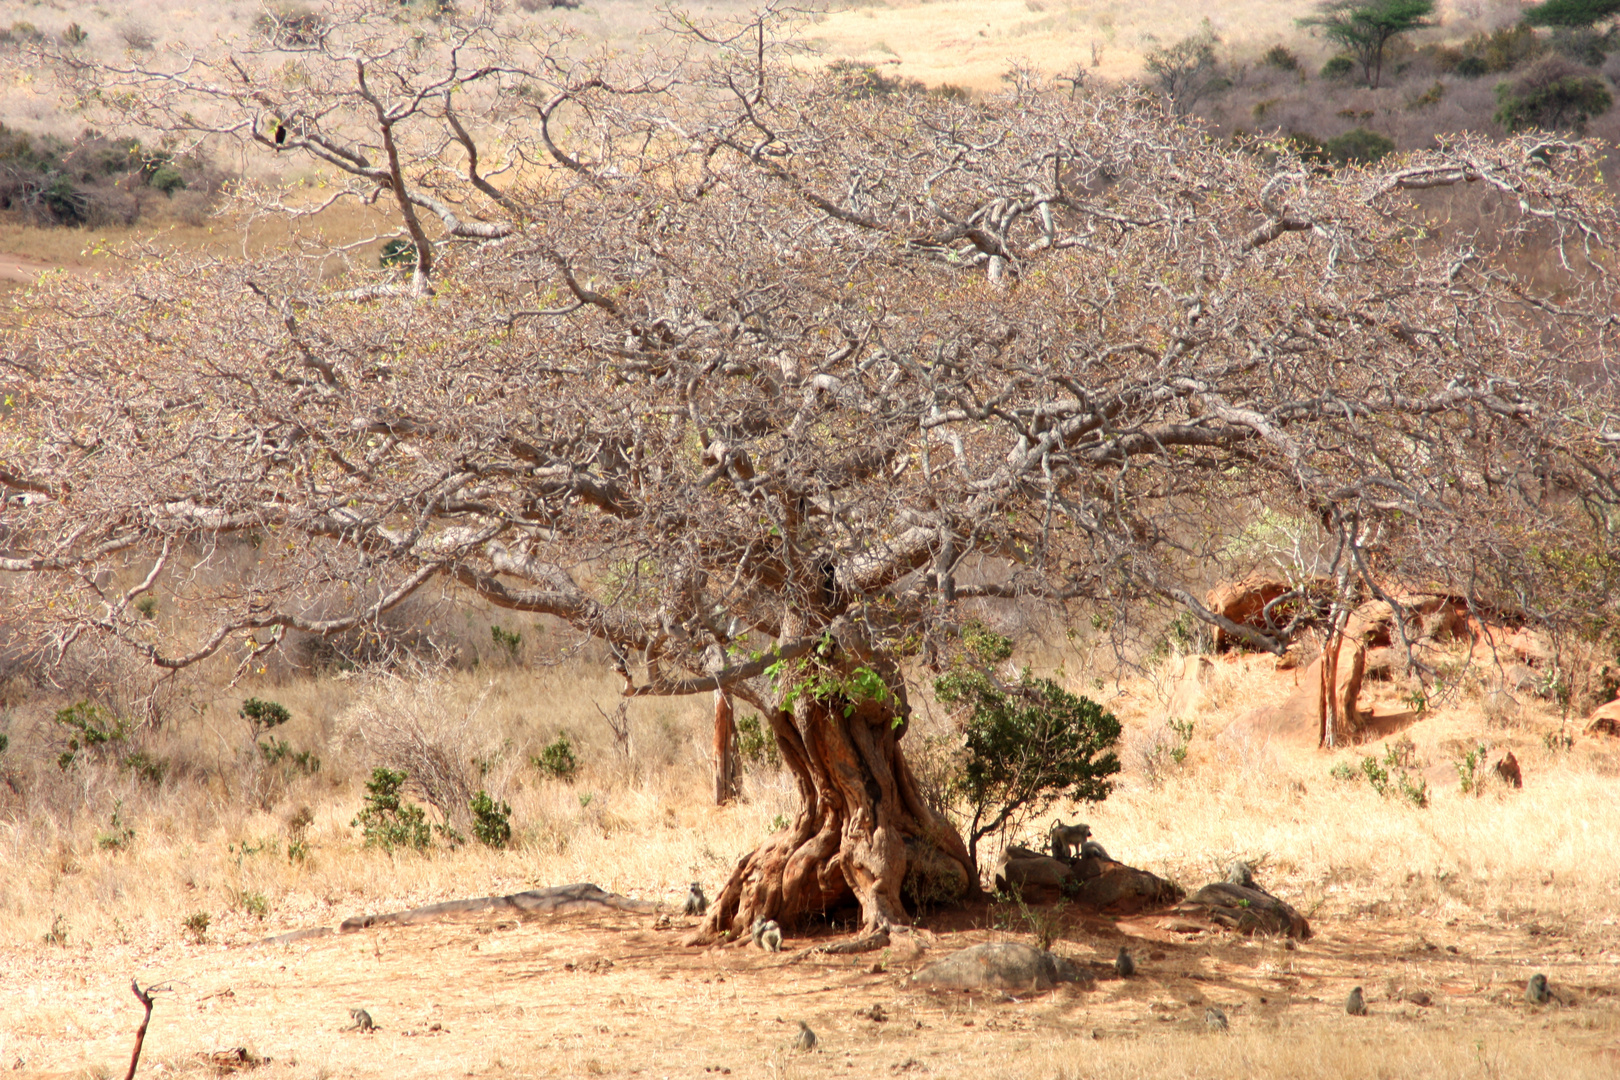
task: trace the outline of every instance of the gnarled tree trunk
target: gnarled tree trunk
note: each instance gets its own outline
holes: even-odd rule
[[[715,805],[724,805],[739,794],[739,768],[734,710],[730,695],[723,689],[718,689],[714,692],[715,702],[714,743],[715,761]]]
[[[863,935],[909,921],[904,899],[908,873],[927,875],[926,883],[916,888],[932,898],[968,895],[979,888],[966,847],[954,828],[928,806],[899,748],[909,714],[903,696],[857,701],[837,695],[819,698],[802,693],[791,712],[776,708],[769,717],[786,765],[795,777],[804,805],[790,827],[741,860],[712,905],[702,937],[746,937],[755,918],[773,918],[788,925],[852,899],[860,905]]]

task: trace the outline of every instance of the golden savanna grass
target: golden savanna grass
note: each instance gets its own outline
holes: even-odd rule
[[[756,764],[736,805],[708,806],[708,700],[637,701],[626,746],[611,737],[597,707],[613,708],[617,681],[588,653],[545,667],[529,643],[514,663],[488,651],[479,667],[412,678],[349,672],[231,688],[200,685],[145,748],[176,763],[161,787],[94,765],[60,773],[50,756],[49,699],[16,700],[9,714],[13,787],[0,828],[0,967],[0,1057],[29,1071],[113,1070],[127,1053],[136,1007],[126,988],[130,975],[174,986],[160,998],[147,1060],[179,1075],[201,1075],[198,1053],[241,1044],[274,1059],[259,1076],[700,1075],[706,1066],[740,1075],[1229,1076],[1612,1076],[1620,1046],[1620,889],[1615,748],[1584,736],[1562,749],[1560,716],[1536,702],[1509,709],[1459,699],[1407,729],[1432,802],[1423,810],[1328,774],[1379,746],[1323,754],[1255,725],[1252,710],[1290,695],[1293,681],[1264,658],[1166,662],[1149,675],[1116,683],[1076,654],[1046,656],[1075,688],[1101,697],[1125,722],[1124,775],[1109,801],[1062,811],[1088,821],[1115,856],[1196,889],[1238,855],[1259,861],[1263,883],[1311,917],[1317,937],[1297,947],[1225,936],[1183,938],[1160,919],[1069,920],[1055,948],[1083,963],[1106,961],[1124,940],[1143,962],[1141,978],[1029,997],[923,995],[904,982],[915,956],[837,958],[804,954],[806,928],[783,957],[681,946],[690,919],[662,931],[639,915],[378,930],[286,946],[254,946],[265,936],[436,901],[586,880],[675,909],[690,879],[717,888],[737,858],[793,813],[797,799],[785,774]],[[474,845],[392,856],[359,843],[360,784],[401,724],[448,742],[482,764],[476,779],[512,805],[516,843],[505,852]],[[319,774],[282,781],[251,767],[236,706],[250,693],[286,704],[295,718],[273,734],[322,756]],[[1015,908],[994,906],[921,919],[928,956],[988,938],[1031,939]],[[1522,792],[1489,779],[1477,795],[1460,792],[1454,763],[1477,742],[1516,753],[1527,775]],[[566,730],[584,765],[572,784],[540,776],[528,758]],[[1540,969],[1575,1003],[1541,1011],[1522,1005],[1523,980]],[[821,1032],[824,1052],[805,1059],[784,1049],[799,1016]],[[1179,766],[1167,753],[1170,715],[1194,720],[1190,752]],[[341,1031],[350,1006],[370,1007],[385,1031],[368,1039]],[[309,807],[308,859],[288,859],[289,819]],[[922,697],[912,741],[943,734],[947,720]],[[1345,992],[1365,985],[1374,1016],[1352,1023],[1341,1012]],[[1217,1039],[1201,1030],[1205,1003],[1226,1009],[1234,1031]],[[115,808],[130,843],[107,847]],[[199,912],[209,917],[201,943],[185,926]],[[855,1016],[882,1003],[887,1022]],[[1007,839],[1035,840],[1044,820]]]

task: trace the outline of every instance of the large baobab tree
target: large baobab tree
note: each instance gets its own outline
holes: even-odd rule
[[[1606,572],[1614,503],[1612,204],[1592,179],[1599,149],[1577,141],[1463,139],[1379,170],[1312,170],[1275,147],[1219,147],[1139,97],[1056,93],[1021,75],[1003,95],[964,102],[923,95],[861,96],[784,63],[773,15],[727,29],[674,20],[664,50],[632,68],[570,55],[566,40],[453,17],[411,23],[396,4],[333,6],[310,42],[265,39],[136,69],[73,72],[131,123],[322,166],[330,192],[386,211],[415,261],[402,279],[302,233],[282,251],[229,262],[145,261],[116,281],[49,280],[29,294],[5,334],[7,410],[0,452],[10,609],[46,659],[97,640],[133,650],[161,670],[275,648],[289,630],[326,634],[366,626],[430,582],[449,582],[500,607],[554,616],[608,643],[630,696],[728,692],[764,711],[804,800],[794,824],[741,861],[710,912],[715,935],[856,900],[868,931],[904,919],[907,874],[965,891],[971,862],[958,833],[921,797],[902,750],[909,714],[901,661],[942,662],[962,603],[993,597],[1091,605],[1118,627],[1151,608],[1182,605],[1209,622],[1201,588],[1240,557],[1231,539],[1261,505],[1320,523],[1345,581],[1395,575],[1501,604],[1535,591],[1549,619],[1567,614],[1569,567]],[[1475,233],[1441,220],[1480,193],[1509,207],[1506,225]],[[153,591],[191,614],[192,638],[139,617],[137,601]],[[243,209],[294,214],[307,209],[248,186]],[[1281,652],[1285,632],[1224,624],[1252,646]],[[230,549],[237,573],[202,572]]]

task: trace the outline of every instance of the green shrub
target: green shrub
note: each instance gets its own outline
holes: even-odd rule
[[[1603,78],[1561,56],[1550,56],[1539,61],[1515,79],[1500,83],[1496,89],[1498,107],[1492,119],[1511,133],[1531,129],[1582,131],[1589,120],[1608,111],[1613,106],[1613,97]]]
[[[491,625],[490,630],[493,643],[506,651],[510,660],[516,662],[522,641],[522,631],[507,631],[497,625]]]
[[[1320,76],[1325,79],[1336,80],[1342,80],[1347,78],[1354,72],[1355,66],[1354,60],[1348,55],[1339,54],[1326,61],[1320,70]]]
[[[917,94],[925,92],[926,88],[922,81],[899,75],[887,76],[874,65],[840,58],[829,64],[827,70],[833,79],[839,96],[856,100],[900,94]]]
[[[77,47],[82,45],[88,40],[89,34],[76,21],[70,23],[61,35],[64,43],[71,47]]]
[[[194,944],[200,945],[205,943],[211,919],[208,913],[200,911],[187,916],[183,922],[183,928]]]
[[[572,780],[578,771],[579,762],[571,743],[566,733],[560,733],[556,740],[542,749],[539,755],[531,758],[531,764],[544,775],[564,780]]]
[[[395,238],[383,244],[379,258],[379,265],[383,268],[402,268],[407,269],[416,265],[417,253],[414,243],[407,240]]]
[[[1548,0],[1524,12],[1523,23],[1527,26],[1586,28],[1620,13],[1620,0]]]
[[[135,832],[121,817],[122,800],[116,802],[106,832],[98,832],[96,838],[97,847],[103,850],[121,851],[128,849],[134,838]]]
[[[1485,62],[1480,56],[1466,56],[1456,63],[1454,71],[1460,76],[1470,78],[1478,78],[1490,72]]]
[[[1497,73],[1509,71],[1539,55],[1544,49],[1543,43],[1527,25],[1520,24],[1499,28],[1489,33],[1477,33],[1464,43],[1463,50],[1468,57],[1478,58],[1484,73]],[[1459,64],[1458,72],[1467,74]]]
[[[1386,744],[1383,758],[1369,756],[1362,758],[1357,769],[1341,762],[1330,772],[1336,779],[1354,780],[1359,772],[1379,795],[1387,798],[1399,797],[1420,809],[1430,805],[1426,781],[1416,774],[1415,747],[1410,739],[1402,738],[1392,745]]]
[[[430,831],[423,808],[403,801],[399,793],[407,779],[406,772],[376,767],[366,785],[366,805],[351,823],[351,827],[361,827],[366,847],[380,847],[389,852],[399,848],[410,848],[420,851],[426,850],[430,841]]]
[[[970,807],[969,852],[976,859],[977,842],[1012,821],[1040,814],[1060,797],[1081,801],[1099,801],[1107,797],[1113,785],[1106,779],[1120,771],[1119,759],[1113,751],[1122,730],[1117,719],[1092,700],[1074,695],[1051,681],[1023,674],[1018,683],[1007,687],[981,671],[962,668],[935,680],[935,694],[942,703],[966,708],[965,754],[954,786]]]
[[[1478,744],[1463,755],[1462,759],[1454,764],[1459,776],[1460,790],[1463,794],[1478,794],[1481,775],[1487,756],[1487,748],[1482,744]]]
[[[122,768],[133,773],[140,781],[155,787],[160,786],[167,775],[170,763],[163,759],[154,757],[143,751],[136,751],[126,756],[120,764]]]
[[[1395,143],[1386,137],[1363,128],[1358,128],[1330,139],[1324,145],[1324,149],[1338,164],[1372,164],[1394,151]]]
[[[756,714],[750,714],[737,719],[738,752],[741,759],[752,764],[778,768],[783,764],[773,731],[765,726],[762,718]]]
[[[76,764],[81,753],[91,753],[97,756],[104,756],[115,751],[126,739],[130,729],[127,721],[113,716],[109,711],[82,699],[73,705],[57,711],[53,718],[55,723],[70,732],[66,750],[60,755],[57,764],[65,772]]]
[[[1262,65],[1286,72],[1298,72],[1302,66],[1297,56],[1282,44],[1277,44],[1266,51],[1261,58]]]
[[[473,819],[473,834],[478,841],[492,848],[503,848],[510,842],[512,829],[509,822],[511,809],[507,803],[494,801],[485,790],[480,789],[470,800],[470,808]]]
[[[187,185],[184,177],[178,168],[168,163],[160,166],[151,173],[148,182],[148,186],[171,196],[175,191],[185,189]]]

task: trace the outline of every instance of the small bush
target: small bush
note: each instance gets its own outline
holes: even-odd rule
[[[115,802],[114,809],[110,817],[108,831],[97,833],[96,840],[97,847],[103,850],[119,851],[126,850],[134,840],[135,832],[121,817],[122,802]]]
[[[194,944],[200,945],[206,943],[206,936],[212,919],[207,912],[197,911],[186,917],[182,924],[184,930]]]
[[[255,697],[245,700],[239,709],[238,716],[250,723],[255,739],[264,732],[287,723],[291,717],[290,711],[278,703],[271,701],[264,701]]]
[[[116,717],[103,708],[82,700],[73,705],[56,712],[53,719],[56,724],[70,731],[67,747],[58,758],[58,767],[65,772],[76,764],[81,753],[105,756],[115,751],[126,739],[130,729],[127,721]]]
[[[1489,33],[1477,33],[1464,44],[1463,50],[1467,57],[1477,58],[1485,73],[1497,73],[1509,71],[1541,54],[1545,47],[1533,30],[1522,24],[1499,28]],[[1458,69],[1459,74],[1467,74],[1460,63]]]
[[[134,22],[125,22],[117,28],[118,35],[128,49],[138,51],[151,51],[155,46],[156,40],[152,32],[142,24]]]
[[[163,759],[154,757],[143,751],[135,751],[125,757],[121,763],[122,768],[134,774],[138,780],[154,787],[161,786],[168,773],[169,762]]]
[[[1261,58],[1261,64],[1268,67],[1287,72],[1297,72],[1302,67],[1297,56],[1282,44],[1277,44],[1266,51]]]
[[[185,189],[187,185],[186,180],[180,170],[171,164],[164,164],[153,171],[148,181],[149,186],[167,195],[173,195],[176,191]]]
[[[926,86],[919,80],[899,75],[886,75],[873,64],[841,59],[829,64],[827,70],[833,81],[839,96],[854,100],[861,100],[899,94],[918,94],[926,92]]]
[[[1478,56],[1466,56],[1457,62],[1454,71],[1460,76],[1468,78],[1480,78],[1489,72],[1486,62]]]
[[[1391,139],[1363,128],[1357,128],[1328,140],[1323,147],[1337,163],[1365,165],[1374,163],[1394,151],[1395,145]]]
[[[507,631],[497,625],[491,625],[490,629],[492,641],[496,646],[505,650],[510,661],[516,662],[522,642],[522,631]]]
[[[561,733],[554,742],[543,748],[538,756],[531,758],[531,762],[542,774],[558,779],[568,781],[574,778],[579,768],[579,760],[566,733]]]
[[[1479,744],[1467,751],[1455,765],[1459,776],[1460,791],[1464,794],[1478,794],[1487,756],[1487,749],[1483,744]]]
[[[62,34],[62,41],[70,47],[80,47],[89,39],[89,34],[76,22],[71,22]]]
[[[1351,76],[1355,69],[1355,64],[1352,58],[1346,55],[1337,55],[1326,61],[1320,71],[1321,78],[1338,81],[1345,79]]]
[[[267,917],[269,909],[269,901],[262,892],[242,892],[237,894],[236,901],[244,912],[262,922]]]
[[[1537,62],[1517,78],[1499,84],[1496,89],[1498,107],[1492,120],[1510,132],[1533,129],[1582,131],[1589,120],[1608,111],[1613,106],[1613,96],[1604,80],[1596,74],[1560,56],[1549,56]]]
[[[487,846],[498,849],[503,848],[510,842],[512,830],[509,821],[512,809],[504,802],[496,802],[485,790],[480,789],[473,797],[469,805],[473,821],[472,829],[476,839]]]
[[[1189,752],[1195,724],[1191,721],[1172,717],[1166,719],[1166,725],[1175,737],[1175,742],[1170,751],[1173,761],[1178,765],[1184,764]]]
[[[741,759],[751,764],[778,768],[783,764],[773,731],[766,727],[761,717],[756,714],[750,714],[737,719],[738,752]]]
[[[361,827],[366,847],[380,847],[389,852],[399,848],[410,848],[420,851],[426,850],[430,841],[430,831],[423,808],[402,801],[399,793],[407,778],[406,772],[377,767],[366,785],[366,805],[351,823],[351,827]]]
[[[384,269],[391,268],[409,269],[417,263],[417,252],[414,243],[407,240],[397,238],[388,241],[383,245],[379,258],[379,266]]]

